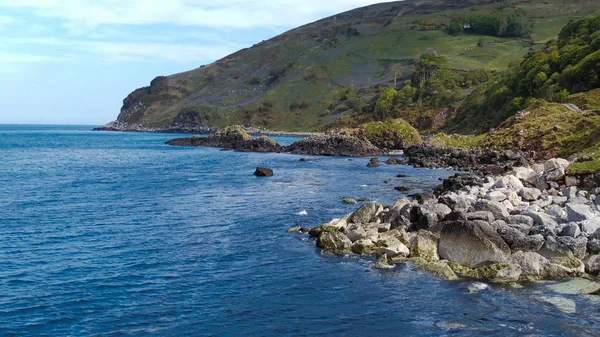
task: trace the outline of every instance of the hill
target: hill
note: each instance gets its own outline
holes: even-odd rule
[[[410,80],[424,54],[441,55],[446,61],[445,68],[452,73],[481,70],[490,73],[506,70],[511,62],[521,61],[526,54],[546,47],[546,41],[556,37],[569,20],[598,12],[600,3],[593,0],[502,1],[480,0],[411,0],[378,4],[349,11],[298,28],[230,55],[214,63],[183,73],[155,78],[149,87],[137,89],[125,98],[117,122],[123,128],[138,126],[156,128],[173,128],[205,126],[221,127],[236,124],[290,131],[311,131],[380,119],[375,101],[385,88]],[[444,104],[454,105],[476,89],[479,83],[470,80],[456,89],[456,94],[442,102],[430,102],[408,110],[403,118],[422,129],[432,128],[442,111],[441,125],[455,109],[439,109]],[[431,89],[431,98],[440,92]]]

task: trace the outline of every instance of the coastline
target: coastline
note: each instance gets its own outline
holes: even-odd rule
[[[122,123],[117,121],[113,121],[101,127],[92,128],[92,131],[119,132],[159,133],[176,134],[188,134],[201,135],[214,134],[220,130],[216,128],[207,126],[197,126],[175,125],[168,128],[150,128],[139,125],[133,125]],[[268,136],[291,137],[310,137],[324,134],[324,132],[297,132],[283,131],[265,130],[248,127],[244,129],[249,135],[256,136]]]
[[[569,161],[562,159],[551,159],[528,167],[514,167],[508,172],[498,175],[476,172],[457,174],[443,180],[442,184],[430,192],[415,195],[413,200],[401,199],[388,206],[370,202],[365,203],[354,212],[313,228],[292,228],[287,231],[309,234],[319,249],[338,255],[375,256],[374,269],[391,269],[396,264],[412,263],[419,269],[446,280],[473,279],[494,283],[518,286],[522,283],[545,280],[564,281],[564,287],[575,294],[600,294],[600,202],[600,197],[574,186],[575,181],[563,172]]]

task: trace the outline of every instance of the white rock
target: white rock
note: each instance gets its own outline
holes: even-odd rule
[[[524,188],[526,187],[519,189],[519,195],[524,199],[522,200],[530,201],[534,201],[539,199],[542,194],[542,193],[539,189],[535,188]]]
[[[567,160],[560,158],[554,158],[547,160],[544,164],[544,169],[546,172],[561,168],[563,169],[567,168],[570,164],[571,163]]]
[[[507,198],[506,194],[500,191],[492,191],[487,194],[485,198],[492,201],[501,202],[507,199]]]
[[[534,170],[529,168],[521,167],[515,167],[513,168],[513,172],[512,174],[517,178],[532,185],[536,184],[538,180],[538,173]]]
[[[519,205],[522,201],[518,194],[514,191],[508,191],[504,193],[506,194],[507,200],[514,206],[515,206]]]
[[[569,222],[577,222],[594,219],[599,217],[595,214],[590,206],[582,204],[578,204],[568,203],[565,208],[567,213],[567,217]]]

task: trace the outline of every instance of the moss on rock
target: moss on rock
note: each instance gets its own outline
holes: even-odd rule
[[[361,126],[358,130],[359,137],[367,140],[379,148],[392,150],[397,149],[403,149],[412,145],[423,142],[423,141],[418,131],[407,122],[401,119],[388,120],[390,121],[368,123]]]

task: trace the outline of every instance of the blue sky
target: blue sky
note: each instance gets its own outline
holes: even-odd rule
[[[147,85],[154,77],[189,70],[215,61],[231,53],[277,35],[285,31],[333,14],[382,1],[356,0],[283,0],[279,1],[235,0],[210,1],[192,0],[0,0],[0,123],[47,124],[77,124],[100,125],[115,119],[118,114],[123,98],[134,89]]]

